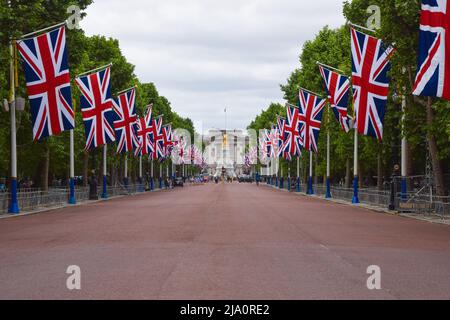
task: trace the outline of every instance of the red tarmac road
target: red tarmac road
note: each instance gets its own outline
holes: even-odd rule
[[[450,227],[373,212],[363,209],[285,193],[262,186],[233,184],[217,185],[212,184],[137,196],[52,211],[31,216],[0,220],[0,299],[400,299],[423,298],[450,299]],[[69,265],[78,265],[81,269],[81,291],[69,291],[66,287],[66,270]],[[367,290],[367,267],[378,264],[382,273],[382,291]]]

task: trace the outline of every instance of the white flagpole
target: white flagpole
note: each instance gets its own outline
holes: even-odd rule
[[[359,142],[358,131],[355,126],[354,150],[354,178],[353,185],[354,193],[352,201],[353,204],[357,204],[360,203],[359,200],[359,187],[358,166],[358,150]]]
[[[154,162],[152,158],[151,161],[151,176],[150,187],[151,191],[154,191]]]
[[[8,210],[10,214],[16,214],[20,213],[17,197],[17,153],[16,130],[16,118],[15,95],[15,80],[14,59],[15,54],[13,44],[13,40],[10,43],[10,95],[9,104],[10,102],[10,111],[11,133],[11,174],[10,189],[11,197],[10,201],[9,210]]]
[[[76,204],[75,189],[75,184],[74,177],[75,179],[74,160],[74,129],[70,130],[70,147],[69,145],[70,153],[70,160],[69,158],[70,166],[70,179],[69,186],[70,190],[69,199],[69,204],[73,204],[72,205]]]
[[[103,148],[103,188],[102,197],[103,199],[107,199],[108,198],[107,185],[107,144],[105,144]]]
[[[128,155],[125,155],[124,172],[124,182],[126,189],[128,186]]]
[[[327,160],[326,187],[326,198],[331,198],[330,185],[330,177],[331,173],[330,162],[330,132],[328,132],[327,135]]]
[[[403,122],[402,126],[402,136],[401,149],[402,147],[401,154],[401,173],[402,177],[401,186],[401,196],[402,200],[407,200],[407,151],[408,143],[405,136],[405,126]],[[406,116],[406,97],[407,96],[403,95],[402,100],[402,113],[403,111],[402,119],[404,123],[404,121]]]
[[[41,29],[37,31],[32,32],[21,36],[20,38],[21,40],[25,40],[25,38],[30,37],[31,37],[40,33],[44,33],[43,32],[59,28],[59,27],[64,26],[67,24],[67,21],[64,21],[64,22],[51,26]]]
[[[313,152],[311,149],[310,154],[310,169],[309,176],[308,189],[307,193],[308,195],[312,195],[314,194],[313,185]]]
[[[326,193],[325,198],[329,199],[332,197],[331,192],[331,179],[330,181],[331,173],[330,151],[331,143],[331,138],[329,124],[330,126],[330,108],[328,108],[327,118],[328,123],[327,134],[327,158],[326,187]]]
[[[283,188],[284,177],[283,168],[282,164],[280,163],[280,179],[279,184],[280,188]],[[280,162],[280,160],[279,159],[276,161]]]
[[[143,181],[143,168],[142,159],[142,155],[140,155],[139,158],[139,185],[140,183],[139,190],[142,192],[144,192]]]
[[[162,164],[160,161],[159,167],[159,171],[160,175],[159,180],[160,178],[159,182],[159,186],[161,190],[163,186],[163,184],[162,186],[163,172]]]
[[[142,159],[142,155],[140,155],[139,160],[139,178],[142,179],[143,175],[143,168]]]

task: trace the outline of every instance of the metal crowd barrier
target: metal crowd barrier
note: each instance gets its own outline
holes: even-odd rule
[[[450,218],[450,197],[445,197],[431,196],[428,194],[422,194],[418,195],[413,193],[408,193],[407,196],[397,193],[394,199],[394,205],[397,211],[407,213],[429,215],[437,215],[446,218]],[[391,203],[391,194],[389,190],[379,190],[375,188],[361,188],[359,191],[359,199],[361,203],[368,205],[385,209],[388,209]],[[332,198],[349,202],[351,202],[353,197],[353,188],[331,187]],[[314,187],[314,195],[321,197],[325,197],[326,193],[326,186],[322,184],[316,184]],[[302,191],[305,191],[306,185],[302,182]],[[291,188],[291,192],[295,192],[295,189]],[[284,189],[287,188],[285,183]]]
[[[68,204],[69,193],[69,189],[62,187],[52,188],[46,192],[40,190],[20,189],[17,194],[19,206],[21,212],[30,212],[43,209],[62,206]],[[121,185],[107,187],[108,193],[108,197],[125,196],[140,193],[145,191],[143,184],[131,184],[127,186]],[[85,202],[89,200],[89,187],[75,187],[75,194],[77,203]],[[8,214],[8,209],[10,196],[10,192],[0,192],[0,214]],[[101,185],[97,190],[99,199],[101,198],[102,192]]]

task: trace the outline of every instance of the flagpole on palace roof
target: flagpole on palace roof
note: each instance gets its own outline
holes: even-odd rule
[[[78,78],[85,75],[90,74],[97,72],[101,70],[107,69],[109,67],[113,66],[113,63],[112,62],[107,65],[97,68],[87,71],[82,73],[75,77]]]

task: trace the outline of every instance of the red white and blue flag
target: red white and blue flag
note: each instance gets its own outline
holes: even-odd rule
[[[302,154],[303,140],[300,134],[300,124],[299,120],[300,120],[299,108],[295,106],[289,105],[287,107],[287,116],[283,131],[284,135],[284,141],[283,152],[289,153],[292,156],[301,156]]]
[[[273,153],[273,140],[271,131],[264,129],[263,132],[262,136],[263,142],[263,149],[264,157],[271,158]]]
[[[152,146],[152,150],[151,157],[155,160],[164,161],[165,159],[164,141],[163,130],[163,118],[164,117],[160,116],[152,120],[150,138]]]
[[[259,153],[260,161],[263,165],[267,165],[270,161],[270,159],[268,156],[267,151],[267,147],[266,130],[262,130],[264,131],[260,131],[259,144]]]
[[[115,119],[114,124],[116,135],[116,139],[118,144],[117,153],[134,152],[139,146],[139,142],[136,135],[136,124],[137,118],[135,106],[136,92],[135,88],[133,88],[121,94],[117,97],[118,98],[113,100],[113,107],[116,114],[116,121]]]
[[[309,151],[318,152],[318,142],[322,119],[326,100],[319,97],[313,94],[302,89],[300,89],[299,97],[300,103],[299,113],[300,131],[300,135],[302,139],[304,148]]]
[[[53,31],[31,38],[21,40],[17,42],[18,50],[22,58],[26,81],[28,94],[30,101],[33,126],[33,136],[34,140],[40,140],[53,135],[58,135],[64,131],[74,129],[74,112],[72,104],[72,100],[70,84],[70,79],[66,41],[65,27],[61,26]]]
[[[450,0],[422,0],[421,8],[420,29],[420,44],[418,60],[418,69],[413,92],[414,95],[418,95],[436,97],[441,97],[450,101]]]
[[[139,117],[137,121],[137,137],[139,145],[138,149],[136,149],[136,156],[142,156],[151,154],[153,150],[150,135],[152,131],[151,129],[152,119],[152,113],[153,105],[148,106],[148,107],[144,117]]]
[[[319,64],[320,71],[325,84],[326,89],[328,93],[328,98],[331,105],[332,110],[336,118],[340,124],[342,129],[347,133],[350,131],[351,123],[352,118],[348,114],[348,108],[350,85],[350,79],[340,74],[320,65]]]
[[[277,125],[273,125],[271,130],[270,133],[270,137],[272,140],[272,145],[270,157],[275,158],[279,157],[279,145],[280,135],[280,131]]]
[[[91,150],[111,142],[115,142],[114,122],[115,114],[113,108],[110,85],[110,67],[98,72],[88,75],[76,78],[75,81],[82,94],[80,104],[85,128],[86,138],[86,150]]]
[[[284,133],[286,120],[283,118],[279,116],[277,116],[278,133],[278,151],[279,155],[277,156],[280,156],[284,149],[285,139],[284,140],[285,131]]]
[[[390,60],[395,50],[390,45],[387,49],[381,40],[357,31],[352,28],[351,34],[352,68],[352,77],[354,97],[355,119],[355,127],[359,134],[376,137],[380,142],[383,137],[383,125],[385,113],[385,109],[389,92],[389,83],[388,72],[391,67]]]
[[[277,116],[277,120],[278,128],[277,134],[278,147],[277,145],[278,152],[277,156],[279,157],[283,156],[282,157],[289,161],[291,161],[292,157],[290,153],[285,151],[285,133],[286,119],[283,118],[279,116]]]
[[[163,145],[165,156],[166,158],[170,157],[174,147],[173,136],[172,128],[171,124],[170,124],[163,126]]]

